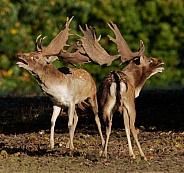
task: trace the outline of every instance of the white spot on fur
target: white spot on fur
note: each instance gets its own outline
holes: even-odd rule
[[[120,93],[123,94],[121,93],[126,92],[127,88],[126,84],[123,82],[121,82],[120,85]]]
[[[112,83],[110,87],[110,94],[111,96],[115,96],[116,94],[116,83]]]

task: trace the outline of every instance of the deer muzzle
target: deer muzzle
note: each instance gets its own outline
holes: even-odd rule
[[[161,65],[164,65],[164,61],[162,60],[161,59],[159,64],[158,64],[156,69],[158,70],[156,71],[161,73],[164,69],[165,68]]]
[[[28,66],[28,64],[23,58],[21,54],[17,54],[17,57],[22,61],[18,61],[16,64],[20,67],[23,67],[24,68]]]

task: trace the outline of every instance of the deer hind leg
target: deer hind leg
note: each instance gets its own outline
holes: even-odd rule
[[[75,130],[78,122],[78,118],[76,110],[74,112],[74,118],[73,125],[71,130],[72,132],[72,136],[74,137]],[[73,139],[72,140],[73,142]]]
[[[105,146],[104,145],[102,156],[107,157],[107,148],[110,135],[111,131],[112,123],[112,116],[113,118],[112,110],[115,105],[116,101],[116,84],[114,83],[112,83],[110,87],[110,94],[109,94],[105,104],[102,111],[103,111],[102,113],[103,117],[106,127],[106,131]]]
[[[144,153],[143,152],[140,144],[138,140],[138,131],[139,133],[138,129],[136,129],[134,125],[135,119],[131,120],[131,117],[130,119],[130,127],[134,138],[138,147],[140,154],[144,159],[146,162],[147,160],[147,158],[146,158]]]
[[[54,148],[54,133],[55,123],[58,116],[61,110],[61,107],[55,106],[53,106],[53,112],[51,120],[51,125],[50,140],[50,147],[53,148]]]
[[[111,113],[111,115],[107,113],[105,113],[106,115],[106,120],[104,119],[106,127],[106,131],[105,144],[103,149],[102,156],[107,157],[107,151],[108,143],[111,131],[112,123],[112,119],[113,115]]]
[[[140,144],[138,140],[138,129],[136,129],[134,123],[135,125],[136,112],[135,108],[135,104],[132,104],[132,108],[130,105],[129,108],[131,109],[128,109],[129,119],[130,117],[129,122],[131,131],[138,147],[140,154],[144,159],[146,162],[147,160],[143,152]]]
[[[129,155],[133,157],[135,160],[135,155],[134,155],[131,142],[130,135],[130,120],[127,109],[124,107],[123,106],[123,111],[124,123],[126,134],[128,143],[129,151]]]
[[[100,120],[98,114],[98,106],[97,101],[96,94],[90,98],[89,97],[89,101],[92,107],[92,109],[95,115],[95,121],[97,125],[98,129],[101,139],[102,146],[104,146],[104,142],[105,144],[104,139],[102,133]]]
[[[77,124],[78,119],[75,109],[75,105],[74,103],[70,103],[70,105],[68,109],[68,122],[69,136],[69,140],[66,146],[66,148],[70,148],[72,150],[74,149],[73,140],[73,139],[75,128]]]

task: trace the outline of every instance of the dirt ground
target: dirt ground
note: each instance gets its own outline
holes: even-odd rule
[[[84,112],[78,110],[79,120],[74,138],[74,151],[67,150],[65,146],[69,138],[67,124],[67,117],[64,108],[61,116],[59,116],[56,123],[55,138],[55,147],[52,151],[49,147],[50,120],[52,112],[52,103],[48,97],[0,97],[0,172],[4,173],[17,172],[21,173],[25,172],[36,173],[58,172],[73,173],[84,172],[105,173],[144,172],[171,172],[175,173],[184,171],[184,113],[183,109],[184,103],[184,90],[149,90],[147,91],[142,91],[140,95],[136,100],[136,106],[137,114],[136,125],[140,130],[138,137],[144,152],[150,164],[141,159],[137,146],[132,137],[133,148],[136,158],[135,160],[129,157],[128,150],[128,146],[123,124],[123,118],[116,114],[113,119],[113,126],[108,147],[108,158],[100,158],[101,146],[100,139],[92,112],[89,109]],[[105,133],[104,123],[102,126],[103,133]]]

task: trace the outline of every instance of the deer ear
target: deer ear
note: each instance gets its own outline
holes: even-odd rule
[[[48,56],[46,60],[48,62],[46,63],[51,63],[58,59],[58,57],[56,56]]]
[[[133,61],[136,65],[140,65],[141,61],[140,63],[141,60],[139,59],[142,57],[135,57]]]
[[[140,64],[144,63],[144,56],[140,56]]]

